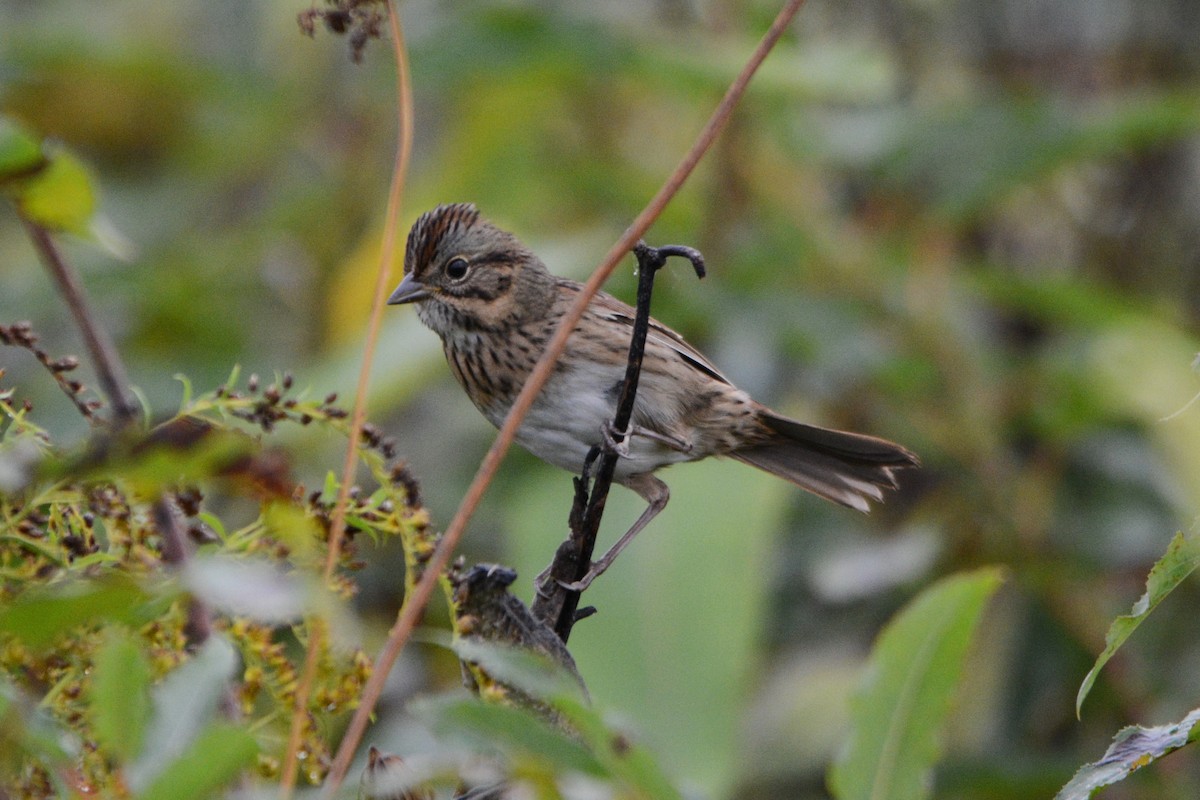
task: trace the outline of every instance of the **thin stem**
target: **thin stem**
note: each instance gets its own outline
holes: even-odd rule
[[[113,342],[92,312],[77,273],[62,255],[46,228],[31,220],[21,218],[42,261],[59,289],[79,327],[102,388],[113,410],[112,427],[116,433],[137,420],[139,407],[128,388],[127,371]],[[162,556],[164,563],[176,569],[182,568],[188,557],[188,547],[183,528],[178,519],[174,501],[168,493],[154,500],[153,511],[156,526],[162,538]],[[185,633],[189,646],[195,647],[203,643],[211,634],[211,616],[206,606],[199,600],[190,598]]]
[[[350,489],[354,482],[363,424],[365,420],[367,388],[396,248],[399,212],[412,148],[412,99],[408,58],[396,0],[388,0],[388,12],[392,44],[398,72],[398,144],[388,198],[380,259],[362,364],[359,375],[348,444],[339,491],[331,524],[324,578],[328,582],[337,563],[346,526],[346,511]],[[325,624],[313,618],[301,677],[297,689],[292,721],[281,779],[280,798],[289,798],[294,790],[300,744],[319,653],[326,638]],[[343,767],[336,759],[326,785],[339,786],[349,764],[348,756]]]
[[[733,82],[693,145],[659,191],[610,250],[579,293],[518,396],[427,566],[427,571],[405,602],[384,646],[374,662],[374,672],[364,687],[362,697],[340,745],[323,790],[323,797],[331,798],[341,785],[382,690],[387,675],[410,636],[433,592],[439,576],[448,563],[469,521],[513,440],[517,429],[548,377],[587,305],[613,271],[623,255],[633,247],[678,191],[722,129],[754,74],[803,4],[805,0],[789,0],[778,15],[741,72]]]
[[[34,331],[31,323],[22,321],[8,325],[0,325],[0,343],[11,346],[25,348],[46,369],[59,387],[90,425],[97,426],[106,423],[94,412],[104,404],[98,400],[84,400],[81,395],[83,385],[77,380],[70,379],[66,376],[77,366],[78,362],[72,355],[61,359],[52,359],[48,353],[37,345],[38,336]]]
[[[81,283],[75,270],[65,261],[46,228],[31,220],[21,217],[29,236],[44,265],[57,285],[79,327],[92,360],[102,389],[108,397],[113,410],[113,427],[118,430],[135,419],[140,411],[138,405],[128,390],[129,383],[127,373],[114,344],[104,328],[99,325],[88,304]]]
[[[162,537],[162,557],[164,562],[176,569],[181,569],[185,564],[189,556],[185,534],[174,499],[168,494],[163,494],[154,501],[152,511],[156,527]],[[195,597],[187,597],[187,619],[183,628],[189,648],[195,649],[210,637],[212,630],[211,614],[203,601]]]

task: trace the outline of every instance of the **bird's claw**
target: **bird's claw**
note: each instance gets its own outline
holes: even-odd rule
[[[598,575],[595,571],[590,571],[582,578],[574,582],[558,581],[558,585],[565,590],[572,592],[581,593],[587,589]]]
[[[644,427],[631,424],[625,431],[617,430],[612,420],[606,420],[601,427],[601,433],[605,449],[615,453],[622,458],[630,458],[629,443],[633,436],[640,436],[646,439],[657,442],[681,453],[690,453],[693,448],[692,443],[681,438],[651,430]]]
[[[605,449],[623,458],[630,458],[629,442],[634,432],[634,426],[630,425],[626,431],[617,431],[613,420],[606,420],[601,426],[601,435]]]

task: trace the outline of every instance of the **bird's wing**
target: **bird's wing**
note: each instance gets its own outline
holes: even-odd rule
[[[647,341],[656,343],[673,351],[687,363],[719,382],[732,386],[731,381],[698,350],[687,342],[680,334],[651,318],[647,337]],[[589,310],[606,320],[628,327],[632,331],[636,312],[633,307],[604,292],[598,292],[589,305]],[[573,281],[561,280],[559,285],[572,295],[577,294],[581,285]]]

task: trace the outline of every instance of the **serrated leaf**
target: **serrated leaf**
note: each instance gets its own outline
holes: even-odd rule
[[[151,713],[149,689],[151,678],[151,668],[140,647],[121,628],[113,628],[96,654],[91,685],[91,700],[93,728],[97,739],[107,752],[123,761],[132,760],[140,752]]]
[[[149,727],[145,746],[135,762],[127,766],[126,775],[129,785],[136,793],[158,783],[157,777],[176,760],[182,758],[208,724],[224,698],[237,669],[238,657],[234,648],[225,638],[213,634],[190,660],[169,674],[153,691],[154,714]]]
[[[40,143],[34,136],[7,118],[0,116],[0,186],[8,179],[26,174],[42,163],[43,159]]]
[[[1066,786],[1056,795],[1055,800],[1086,800],[1098,789],[1120,781],[1133,772],[1200,738],[1200,709],[1195,709],[1178,723],[1150,728],[1132,726],[1121,730],[1100,760],[1083,766]]]
[[[1179,531],[1170,543],[1166,552],[1152,568],[1147,578],[1146,591],[1134,605],[1130,614],[1117,617],[1110,626],[1106,636],[1106,645],[1087,674],[1077,694],[1076,707],[1077,716],[1101,669],[1163,599],[1200,565],[1200,539],[1187,536]]]
[[[150,598],[146,591],[129,579],[114,576],[103,581],[74,581],[48,589],[27,592],[8,607],[0,611],[0,632],[15,636],[28,646],[38,648],[50,643],[55,637],[84,624],[102,621],[133,623],[140,621],[146,612],[145,604]]]
[[[162,770],[158,777],[138,795],[139,800],[190,800],[209,797],[254,763],[258,750],[257,742],[248,732],[227,723],[215,722],[197,736],[185,753]]]
[[[1001,569],[989,568],[945,578],[916,597],[884,629],[873,648],[863,680],[852,702],[852,729],[847,746],[829,773],[829,785],[838,800],[913,800],[929,796],[931,770],[940,752],[939,736],[955,690],[970,641],[986,602],[1003,580]]]
[[[71,232],[82,235],[89,233],[90,221],[95,210],[95,196],[90,177],[82,162],[68,152],[61,150],[52,155],[46,166],[17,189],[15,200],[26,218],[50,230]]]

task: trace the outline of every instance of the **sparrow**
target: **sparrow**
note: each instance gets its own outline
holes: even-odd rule
[[[919,465],[919,459],[906,448],[882,438],[810,425],[773,412],[733,384],[710,360],[669,327],[651,319],[630,430],[613,432],[611,422],[624,379],[635,310],[609,294],[598,293],[589,304],[548,379],[514,436],[517,443],[541,459],[578,475],[592,447],[621,441],[614,479],[647,501],[645,512],[574,588],[585,588],[669,502],[669,487],[654,473],[673,464],[724,455],[780,477],[820,497],[862,512],[896,485],[895,470]],[[388,300],[389,305],[415,304],[421,322],[440,336],[449,368],[473,404],[498,428],[565,314],[581,290],[580,283],[553,275],[539,257],[515,237],[484,219],[472,203],[440,205],[416,219],[407,239],[403,279]]]

